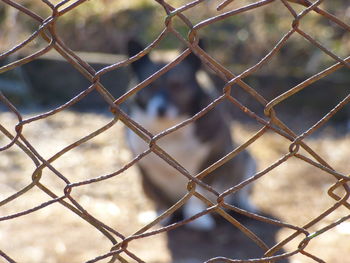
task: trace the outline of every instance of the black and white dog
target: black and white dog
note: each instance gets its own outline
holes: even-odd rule
[[[137,92],[134,98],[134,102],[129,108],[129,113],[132,118],[155,135],[189,118],[207,106],[213,100],[201,86],[196,79],[196,74],[202,65],[200,59],[191,53],[182,62],[148,86]],[[235,146],[232,141],[230,130],[219,108],[215,108],[195,122],[188,125],[160,139],[157,144],[179,163],[193,176],[197,174],[231,151]],[[175,203],[187,193],[188,178],[180,173],[155,154],[151,153],[138,163],[142,176],[145,193],[155,201],[159,212],[163,211]],[[244,151],[224,165],[207,176],[204,181],[212,186],[216,191],[221,192],[237,184],[255,174],[256,165],[254,160],[248,152]],[[142,81],[161,68],[164,64],[154,62],[146,55],[140,59],[132,63],[131,66],[138,81]],[[245,187],[232,197],[230,202],[242,208],[253,212],[256,208],[249,202],[249,187]],[[192,197],[182,208],[183,217],[187,218],[206,209],[206,205],[196,197]],[[129,129],[127,136],[128,142],[133,153],[138,154],[147,149],[148,145]],[[207,214],[189,223],[190,227],[202,230],[211,230],[215,225],[215,221],[211,215]],[[128,52],[130,57],[142,51],[143,47],[137,41],[131,40],[128,45]],[[212,199],[205,189],[199,187],[195,189],[208,198]]]

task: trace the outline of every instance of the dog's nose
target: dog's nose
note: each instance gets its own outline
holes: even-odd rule
[[[168,111],[168,102],[164,96],[160,95],[156,95],[149,101],[148,105],[147,110],[151,116],[160,118],[166,116]]]
[[[159,105],[157,109],[157,113],[159,117],[164,117],[166,113],[166,105]]]

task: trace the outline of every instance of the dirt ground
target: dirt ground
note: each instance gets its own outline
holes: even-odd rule
[[[34,263],[75,263],[87,261],[108,252],[112,243],[98,231],[69,210],[56,203],[32,213],[9,220],[1,221],[0,234],[0,249],[17,262]],[[263,214],[293,225],[302,226],[336,203],[327,194],[327,190],[335,181],[334,177],[293,157],[258,180],[254,187],[253,200]],[[156,263],[193,263],[202,262],[216,256],[223,256],[235,259],[245,259],[261,257],[264,252],[242,233],[223,219],[218,218],[218,227],[210,233],[200,233],[183,227],[169,232],[130,242],[129,249],[145,262]],[[126,236],[131,235],[155,217],[154,206],[143,194],[137,169],[133,166],[123,173],[107,180],[73,189],[72,195],[87,211],[106,224]],[[119,123],[93,139],[70,151],[51,164],[73,183],[111,173],[118,170],[132,158],[124,142],[123,125]],[[78,113],[66,111],[25,126],[23,133],[27,139],[43,157],[48,158],[66,146],[101,127],[110,121],[111,117],[107,115],[91,113]],[[0,153],[0,196],[2,200],[29,184],[35,167],[32,161],[17,146]],[[306,250],[328,263],[350,263],[350,222],[347,221],[311,240]],[[344,174],[349,174],[350,134],[334,136],[328,133],[326,129],[313,138],[307,139],[306,143],[338,171]],[[248,148],[258,161],[259,171],[263,170],[288,152],[289,142],[270,131]],[[51,199],[38,188],[34,187],[23,195],[1,207],[1,216],[10,215],[36,206]],[[238,217],[239,221],[249,228],[270,246],[290,235],[292,231],[249,219]],[[45,168],[40,182],[58,195],[62,195],[65,183],[54,174]],[[340,207],[308,231],[313,232],[350,213],[348,209]],[[253,126],[246,127],[235,122],[233,127],[237,141],[244,142],[258,129]],[[0,123],[12,131],[17,118],[12,114],[2,112],[0,116]],[[317,262],[298,253],[285,261],[278,262],[302,263]],[[301,236],[285,245],[284,252],[294,251],[303,237]],[[0,146],[5,145],[8,141],[1,133]],[[37,113],[25,113],[25,117],[33,116]]]

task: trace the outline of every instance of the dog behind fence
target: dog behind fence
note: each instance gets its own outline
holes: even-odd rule
[[[18,43],[10,43],[11,47],[0,55],[1,60],[18,57],[11,62],[7,62],[0,68],[0,72],[14,72],[24,65],[54,50],[73,67],[89,82],[89,86],[67,102],[42,113],[27,116],[7,94],[0,93],[3,106],[17,120],[13,123],[0,121],[0,131],[7,140],[2,140],[1,152],[11,161],[11,154],[15,147],[32,162],[33,170],[21,176],[31,180],[28,184],[6,196],[0,201],[1,207],[9,207],[26,198],[32,190],[46,195],[46,200],[39,204],[33,204],[28,208],[10,210],[0,217],[1,223],[13,222],[17,219],[44,212],[46,208],[58,206],[66,213],[76,215],[82,221],[101,233],[105,240],[109,241],[109,251],[103,251],[90,257],[87,262],[114,262],[145,261],[131,247],[138,242],[148,243],[148,238],[183,228],[183,226],[209,214],[215,214],[229,223],[231,228],[239,230],[250,242],[263,251],[260,257],[251,260],[251,262],[277,262],[290,259],[295,255],[302,255],[311,262],[325,262],[315,253],[310,253],[308,249],[313,240],[322,238],[323,234],[349,220],[349,174],[333,168],[328,161],[319,154],[314,146],[310,146],[308,139],[349,103],[350,95],[346,96],[320,119],[300,134],[296,134],[293,129],[279,118],[278,108],[282,103],[337,71],[349,69],[349,57],[341,58],[302,28],[301,24],[312,14],[349,34],[350,28],[342,19],[326,11],[321,5],[327,1],[282,1],[264,0],[255,2],[229,10],[232,1],[224,1],[217,9],[227,8],[228,11],[207,18],[195,24],[190,22],[191,15],[195,8],[208,8],[202,0],[197,0],[175,8],[171,4],[161,0],[154,1],[164,9],[164,29],[149,45],[129,58],[105,67],[97,71],[81,58],[64,43],[57,26],[64,16],[84,4],[85,0],[71,1],[62,1],[55,4],[46,0],[41,3],[50,10],[50,15],[44,18],[31,6],[22,5],[12,0],[2,0],[3,6],[15,10],[38,25],[31,35]],[[101,220],[87,208],[90,203],[76,197],[77,193],[87,186],[97,187],[103,184],[107,185],[151,154],[155,154],[187,180],[185,195],[161,215],[128,234],[122,229],[116,229],[113,224]],[[144,88],[193,55],[200,59],[203,64],[225,83],[220,94],[190,116],[165,131],[155,134],[127,114],[121,106],[127,102],[131,96],[140,93]],[[263,179],[275,169],[282,166],[292,160],[297,160],[309,167],[325,174],[332,180],[332,184],[326,192],[333,202],[329,207],[302,226],[285,222],[263,215],[241,209],[227,202],[227,198],[241,191],[246,187]],[[286,9],[293,18],[289,30],[283,35],[272,49],[256,63],[236,75],[205,51],[198,44],[203,29],[235,16],[266,7],[272,7],[277,1]],[[160,146],[159,141],[204,117],[225,102],[237,109],[261,127],[240,145],[230,151],[197,174],[191,174],[172,156]],[[281,53],[289,40],[296,36],[300,37],[320,52],[328,56],[333,64],[294,86],[273,99],[268,100],[253,87],[246,82],[245,78],[252,75]],[[121,123],[129,129],[148,146],[118,169],[101,175],[76,179],[69,174],[61,172],[56,163],[81,147],[86,147],[100,136],[106,134]],[[27,138],[26,132],[29,127],[53,118],[91,95],[100,96],[113,114],[113,118],[93,131],[86,132],[49,157],[45,156],[38,150],[41,146],[33,144],[31,138]],[[218,192],[202,180],[208,174],[233,159],[248,147],[272,134],[288,141],[288,151],[273,162],[236,185],[230,185],[226,190]],[[175,38],[187,48],[173,60],[154,73],[148,75],[138,84],[116,99],[102,83],[103,76],[131,64],[135,65],[150,52],[158,47],[159,43],[169,35]],[[289,235],[273,245],[267,244],[251,229],[242,223],[240,216],[289,230]],[[158,226],[160,222],[186,204],[190,198],[195,198],[207,207],[185,219],[163,226]],[[264,116],[244,105],[232,93],[232,89],[239,89],[264,109]],[[21,50],[39,39],[46,41],[46,45],[24,57],[18,55]],[[206,259],[207,262],[248,262],[248,260],[219,256]],[[0,250],[0,256],[7,262],[16,262],[17,255],[5,250]],[[324,218],[341,210],[346,210],[345,215],[340,216],[335,220],[322,225]],[[175,19],[179,20],[186,26],[188,37],[183,37],[174,24]],[[60,187],[60,191],[55,191],[46,183],[47,171]],[[213,194],[215,199],[209,199],[198,190],[199,187]],[[120,211],[112,204],[104,206],[104,211]],[[297,244],[286,252],[282,250],[291,243]],[[60,225],[60,220],[56,217],[55,225]],[[55,237],[47,235],[48,242]],[[45,128],[37,132],[45,133]],[[61,131],[58,124],[56,130]]]

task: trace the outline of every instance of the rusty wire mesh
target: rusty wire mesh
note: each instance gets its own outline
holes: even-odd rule
[[[1,93],[1,100],[8,110],[17,116],[18,121],[13,132],[0,125],[2,134],[9,138],[10,142],[1,146],[1,152],[17,146],[32,160],[36,167],[32,174],[32,182],[19,191],[1,201],[1,206],[9,204],[21,196],[25,198],[27,192],[34,188],[42,191],[49,196],[50,200],[29,209],[0,217],[1,221],[13,220],[55,204],[65,207],[69,213],[74,213],[100,231],[111,243],[110,251],[95,257],[87,262],[97,262],[107,259],[111,262],[144,261],[128,249],[128,245],[135,240],[139,240],[180,227],[202,215],[215,212],[223,217],[265,251],[263,256],[249,262],[273,262],[301,253],[315,262],[325,262],[317,256],[304,251],[313,238],[322,238],[323,233],[349,219],[350,215],[342,217],[333,223],[321,227],[311,234],[309,229],[330,214],[341,207],[350,210],[349,195],[349,175],[335,170],[305,142],[305,138],[313,134],[350,101],[350,95],[346,96],[340,103],[314,125],[300,135],[296,134],[276,116],[275,107],[285,100],[341,68],[349,68],[350,57],[342,58],[338,56],[299,27],[300,21],[311,13],[331,21],[343,30],[350,32],[350,26],[320,7],[322,0],[312,2],[307,0],[280,0],[294,18],[289,30],[267,54],[257,63],[237,75],[231,72],[198,46],[199,32],[210,25],[236,15],[273,4],[274,0],[264,0],[252,3],[207,19],[194,25],[184,12],[204,3],[204,0],[197,0],[176,8],[162,0],[155,1],[165,9],[164,22],[164,29],[160,35],[140,53],[135,56],[96,71],[64,44],[56,30],[57,21],[64,15],[85,2],[85,0],[72,1],[66,0],[54,4],[47,0],[42,0],[53,12],[48,18],[42,18],[33,11],[11,0],[2,0],[3,4],[9,5],[39,23],[39,27],[25,40],[0,55],[1,60],[13,54],[40,37],[47,42],[46,46],[38,51],[1,67],[0,73],[9,71],[34,60],[51,50],[55,50],[87,79],[92,84],[68,102],[47,112],[25,119],[17,108]],[[76,200],[72,194],[76,189],[85,185],[101,182],[107,183],[110,178],[118,176],[152,151],[189,179],[188,194],[161,216],[129,236],[125,236],[118,230],[97,219]],[[152,134],[130,118],[119,106],[127,99],[179,63],[192,52],[197,56],[226,83],[222,90],[222,94],[209,105],[189,119],[159,134]],[[303,226],[297,226],[240,210],[225,203],[224,197],[238,191],[246,185],[251,184],[291,158],[297,158],[316,169],[321,169],[337,181],[327,190],[328,196],[336,201],[333,205]],[[261,124],[262,128],[242,145],[208,168],[196,175],[188,173],[184,167],[157,145],[158,140],[196,120],[224,101],[230,102],[232,107],[237,107],[248,116]],[[109,174],[86,180],[73,182],[55,168],[54,161],[73,149],[87,142],[116,124],[121,122],[136,133],[149,144],[149,149],[136,157],[119,170]],[[46,160],[22,133],[25,126],[29,124],[56,114],[70,107],[80,101],[92,91],[97,91],[109,106],[115,118],[106,125],[64,148]],[[270,101],[266,99],[244,81],[244,78],[252,74],[278,54],[287,42],[294,34],[298,34],[335,61],[333,65],[314,75]],[[243,182],[222,193],[218,193],[200,180],[211,171],[219,167],[256,141],[268,131],[272,131],[290,141],[289,152],[274,163]],[[170,34],[174,36],[188,48],[179,56],[157,72],[118,98],[114,98],[100,82],[100,78],[106,73],[128,65],[137,60],[155,48],[164,37]],[[292,234],[272,247],[267,246],[258,236],[228,214],[227,209],[237,211],[255,219],[290,229]],[[200,199],[208,205],[208,209],[192,217],[176,223],[156,229],[152,228],[165,217],[171,214],[180,207],[193,195]],[[249,94],[255,100],[264,107],[264,119],[238,101],[231,93],[232,86],[237,86]],[[65,185],[60,196],[51,191],[42,181],[42,174],[45,169],[52,171]],[[302,240],[293,251],[277,255],[276,254],[285,244],[302,235]],[[189,33],[187,40],[174,28],[172,22],[175,17],[187,25]],[[217,202],[213,203],[197,192],[195,185],[200,185],[217,196]],[[223,257],[208,259],[208,262],[244,262],[248,261]],[[10,255],[0,250],[1,258],[8,262],[15,262],[16,255]],[[304,7],[303,12],[297,13],[291,2],[299,4]],[[232,0],[227,0],[218,6],[218,10],[229,7]],[[343,189],[343,196],[336,193],[338,189]],[[301,148],[307,154],[301,153]]]

